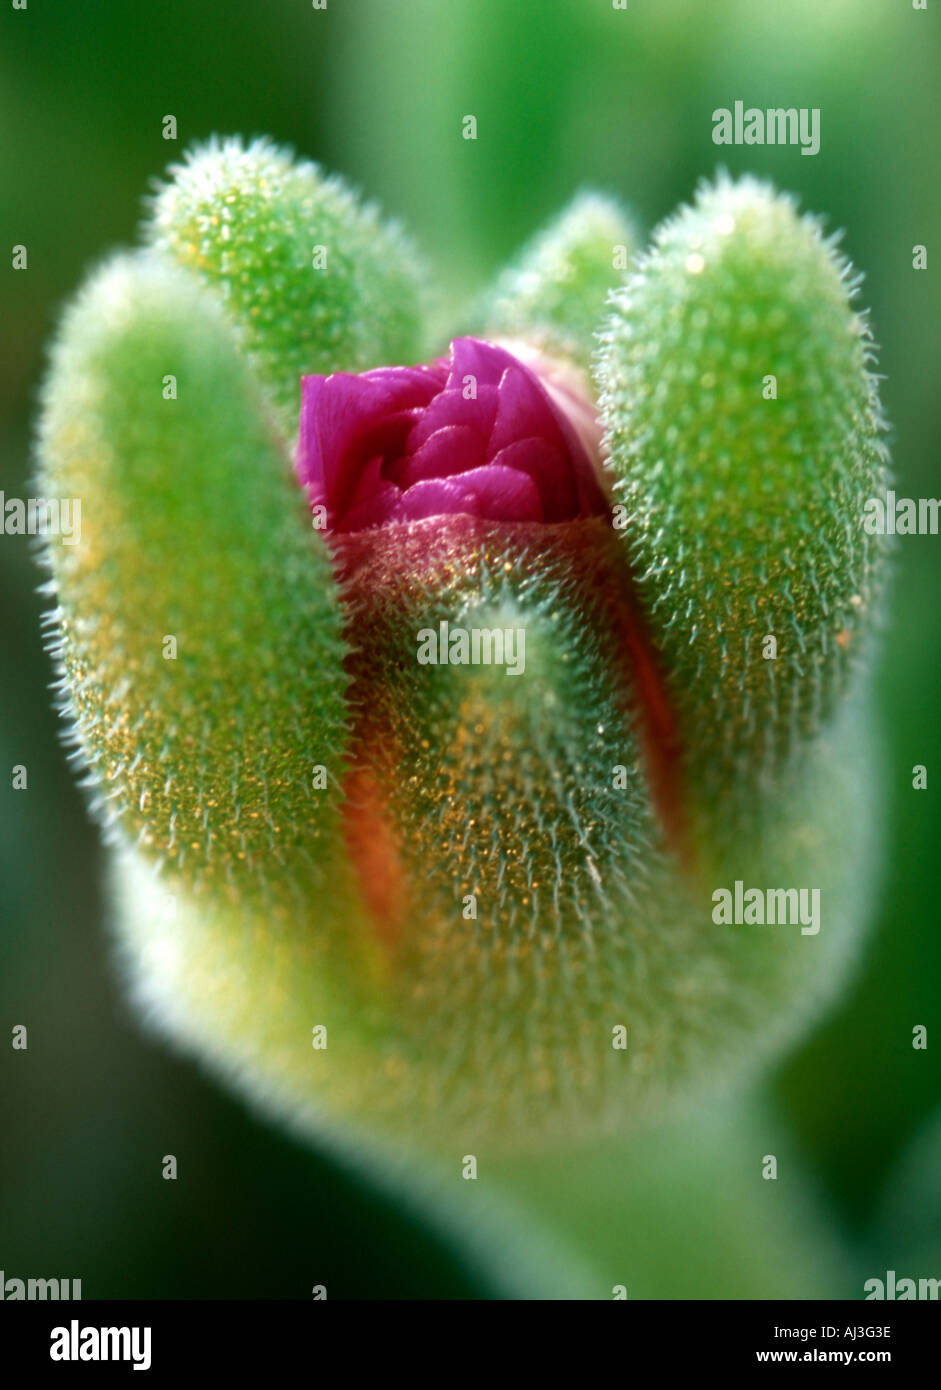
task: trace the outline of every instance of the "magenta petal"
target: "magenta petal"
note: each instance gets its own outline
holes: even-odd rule
[[[380,455],[376,455],[366,463],[357,475],[343,515],[344,530],[353,514],[363,514],[372,512],[375,498],[381,494],[390,502],[394,501],[399,490],[394,481],[383,479],[382,474],[383,459]]]
[[[372,493],[356,500],[333,530],[342,533],[368,529],[387,524],[400,500],[402,494],[394,483],[380,479]]]
[[[407,441],[417,419],[421,418],[424,412],[421,407],[412,407],[392,414],[371,425],[360,434],[348,451],[349,461],[369,459],[377,455],[389,464],[393,464],[407,452]]]
[[[360,435],[386,417],[411,407],[426,406],[443,384],[443,372],[435,367],[381,369],[359,375],[338,372],[328,376],[306,376],[301,379],[302,396],[297,466],[299,480],[308,487],[313,498],[324,501],[330,522],[342,511],[355,481],[346,476],[345,464],[348,453]]]
[[[356,375],[345,373],[302,377],[301,415],[296,467],[313,505],[324,505],[329,529],[343,532],[442,514],[465,513],[490,520],[559,522],[607,510],[594,470],[593,407],[586,395],[558,380],[554,370],[535,354],[535,370],[498,345],[468,337],[453,340],[449,357],[424,366],[382,368]]]
[[[447,477],[475,469],[485,464],[485,438],[468,426],[451,425],[437,430],[395,473],[395,479],[403,489],[420,481],[437,477]]]
[[[484,519],[514,521],[543,521],[544,517],[538,490],[528,475],[510,469],[489,465],[454,477],[420,482],[404,492],[393,520],[415,520],[439,514],[467,513]]]
[[[552,522],[564,520],[578,514],[580,502],[568,458],[559,450],[538,437],[515,441],[499,452],[488,466],[500,466],[524,473],[530,477],[539,494],[546,521]]]
[[[517,360],[505,349],[487,341],[468,337],[452,340],[450,366],[446,389],[461,391],[466,377],[472,376],[479,382],[499,383],[508,365],[517,364]]]
[[[441,391],[420,414],[407,442],[408,452],[415,452],[435,431],[453,425],[460,425],[473,428],[487,440],[493,427],[498,404],[498,384],[475,377],[476,397],[465,397],[462,377],[457,389],[449,387]]]
[[[538,437],[558,446],[561,458],[565,460],[565,444],[555,412],[548,397],[533,374],[525,367],[510,359],[500,382],[497,412],[487,455],[492,458],[502,449],[523,438]]]
[[[541,488],[544,498],[548,490],[559,491],[563,475],[573,480],[575,492],[574,514],[604,514],[607,506],[591,462],[574,427],[550,398],[533,372],[511,359],[512,365],[506,372],[500,386],[500,402],[487,456],[493,459],[506,447],[526,435],[538,437],[557,448],[558,464],[542,479]]]

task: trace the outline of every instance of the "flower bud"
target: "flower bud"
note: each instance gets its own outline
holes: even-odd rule
[[[503,348],[470,337],[453,341],[449,360],[425,366],[384,368],[357,375],[345,373],[303,377],[298,467],[315,509],[321,505],[329,530],[343,533],[385,524],[458,513],[496,521],[553,522],[606,513],[607,506],[596,476],[596,463],[566,409],[555,401],[534,371]]]
[[[594,402],[558,357],[564,340],[579,358],[608,282],[609,214],[582,207],[504,284],[501,343],[456,338],[448,358],[410,366],[410,289],[393,245],[337,184],[269,149],[228,144],[197,155],[156,202],[152,249],[99,271],[66,318],[45,391],[40,447],[45,492],[84,500],[81,543],[49,548],[58,608],[49,616],[75,733],[113,843],[122,948],[139,996],[164,1025],[264,1104],[308,1130],[415,1149],[523,1145],[635,1123],[657,1106],[743,1074],[776,1053],[839,984],[861,924],[874,824],[859,752],[870,740],[865,710],[847,679],[878,593],[878,554],[860,514],[884,462],[865,328],[848,306],[843,268],[813,226],[758,184],[718,185],[659,234],[652,253],[614,298],[598,369],[623,528],[612,523]],[[713,894],[732,884],[811,894],[827,915],[809,928],[720,922]],[[265,406],[286,428],[303,390],[296,468],[316,525]],[[300,255],[316,224],[335,275],[317,278]],[[781,655],[761,667],[754,645],[763,631],[778,637]],[[778,396],[762,395],[763,373],[775,375]]]

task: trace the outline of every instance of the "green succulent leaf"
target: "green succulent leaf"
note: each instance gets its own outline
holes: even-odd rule
[[[617,201],[599,193],[583,192],[553,221],[526,244],[477,305],[474,324],[488,336],[520,338],[545,351],[566,358],[587,371],[596,345],[595,337],[609,292],[622,282],[638,244],[635,230]]]
[[[424,353],[423,275],[415,250],[397,227],[382,221],[374,208],[361,202],[344,182],[263,139],[246,145],[234,137],[193,149],[153,200],[144,230],[146,241],[198,275],[219,294],[258,366],[287,438],[296,437],[301,374],[358,371],[380,365],[421,360]]]
[[[192,275],[152,255],[118,258],[97,273],[66,316],[46,384],[40,439],[41,481],[47,495],[81,501],[81,542],[48,548],[58,606],[51,616],[52,639],[63,666],[75,738],[86,760],[101,810],[121,841],[176,869],[194,891],[206,883],[239,889],[307,877],[332,837],[336,794],[311,789],[314,764],[339,774],[345,738],[342,621],[325,546],[312,527],[283,448],[271,431],[254,377],[214,299]]]
[[[708,798],[753,800],[755,788],[810,742],[838,706],[868,649],[883,575],[883,544],[861,525],[865,500],[885,484],[886,453],[867,320],[851,306],[857,280],[815,220],[798,216],[792,200],[749,178],[735,184],[723,178],[660,228],[627,284],[613,295],[596,372],[624,538],[654,637],[660,646],[684,733],[690,781]]]

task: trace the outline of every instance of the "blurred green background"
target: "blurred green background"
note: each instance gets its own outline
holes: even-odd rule
[[[128,5],[125,0],[87,0],[81,6],[30,0],[25,12],[5,6],[0,23],[0,248],[5,259],[0,320],[0,486],[8,496],[30,496],[30,434],[47,341],[61,307],[91,264],[134,237],[142,193],[184,146],[213,132],[267,133],[345,174],[412,228],[454,307],[584,184],[617,191],[647,231],[719,165],[766,175],[846,233],[845,249],[866,275],[862,298],[872,309],[900,494],[939,496],[937,361],[941,192],[937,106],[941,4],[916,12],[908,0],[632,0],[620,11],[608,0],[331,0],[324,12],[304,0]],[[86,1297],[308,1297],[313,1283],[327,1284],[330,1297],[487,1297],[503,1292],[456,1245],[333,1163],[263,1125],[198,1071],[141,1033],[113,972],[104,924],[100,850],[59,744],[39,630],[38,574],[27,538],[0,536],[3,605],[0,687],[0,1266],[10,1274],[81,1276]],[[770,1080],[766,1101],[783,1119],[824,1207],[851,1247],[904,1270],[906,1251],[941,1247],[940,1219],[938,1142],[907,1150],[941,1103],[941,820],[937,790],[941,672],[941,536],[903,539],[878,679],[886,752],[885,860],[864,961],[841,1005]],[[711,112],[738,99],[749,105],[821,108],[821,150],[714,147]],[[160,1157],[178,1155],[181,1181],[161,1180]],[[28,1025],[29,1051],[11,1050],[10,1029]],[[12,245],[28,246],[28,271],[10,269]],[[12,765],[28,766],[28,791],[12,790]],[[912,790],[912,765],[928,765],[928,790]],[[911,1049],[914,1025],[928,1026],[928,1051]],[[928,270],[912,270],[914,244],[928,246]],[[478,140],[461,139],[464,115],[478,117]],[[161,139],[166,113],[178,119],[177,143]],[[886,1198],[896,1164],[908,1177]]]

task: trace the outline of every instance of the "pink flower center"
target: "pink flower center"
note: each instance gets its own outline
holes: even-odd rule
[[[380,368],[360,374],[339,373],[303,377],[297,472],[313,507],[324,507],[328,531],[345,533],[442,515],[464,514],[491,521],[552,523],[606,513],[607,503],[597,479],[592,454],[598,450],[591,404],[566,386],[550,382],[502,346],[472,338],[453,340],[449,358],[421,366]]]

